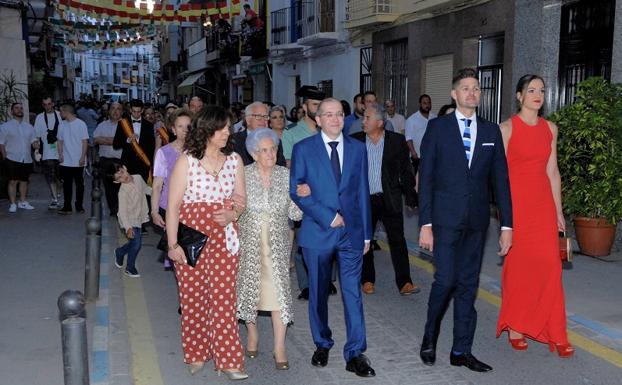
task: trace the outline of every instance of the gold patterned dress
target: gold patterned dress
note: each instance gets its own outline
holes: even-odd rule
[[[270,179],[270,186],[267,188],[263,186],[257,165],[254,163],[245,167],[247,206],[238,221],[240,234],[240,265],[237,282],[238,295],[237,310],[238,319],[255,323],[258,310],[273,311],[281,311],[281,321],[286,325],[293,321],[292,302],[289,273],[289,262],[291,247],[290,231],[288,219],[297,220],[302,219],[302,212],[289,198],[289,170],[281,166],[275,166]]]

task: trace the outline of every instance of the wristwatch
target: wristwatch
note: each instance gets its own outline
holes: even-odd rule
[[[175,245],[169,246],[168,245],[168,249],[169,251],[175,249],[179,247],[179,244],[177,243],[173,244]]]

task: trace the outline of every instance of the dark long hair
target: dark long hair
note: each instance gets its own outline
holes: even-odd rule
[[[213,137],[216,131],[219,131],[226,127],[232,121],[232,117],[230,113],[222,107],[213,105],[208,105],[199,112],[195,114],[184,144],[184,150],[197,159],[202,159],[205,153],[206,147],[209,139]],[[232,137],[229,136],[227,143],[221,150],[224,155],[230,155],[233,151]]]

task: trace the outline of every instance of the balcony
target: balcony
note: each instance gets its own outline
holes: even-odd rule
[[[346,11],[346,28],[349,29],[374,26],[375,25],[394,22],[401,14],[401,0],[348,0]]]
[[[271,13],[271,28],[270,53],[273,55],[279,55],[289,53],[293,53],[297,51],[301,51],[303,47],[297,43],[297,39],[294,15],[292,6],[278,10]]]
[[[300,2],[296,3],[296,34],[298,38],[298,44],[306,46],[321,46],[335,43],[340,39],[340,35],[335,28],[335,0],[316,0],[311,2]]]
[[[231,34],[231,28],[212,28],[208,30],[206,35],[207,45],[206,49],[207,53],[206,59],[208,63],[217,62],[237,63],[239,60],[240,40],[238,35]]]

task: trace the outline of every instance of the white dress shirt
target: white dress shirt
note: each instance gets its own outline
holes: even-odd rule
[[[334,141],[338,142],[337,148],[337,152],[339,156],[340,170],[343,170],[343,154],[344,150],[343,139],[343,135],[341,132],[338,137],[334,140],[330,138],[322,131],[320,131],[326,149],[328,154],[329,159],[330,159],[332,148],[328,143]]]
[[[93,134],[94,138],[102,137],[107,138],[114,138],[118,123],[114,123],[109,119],[100,123],[95,130]],[[113,145],[107,145],[99,144],[99,157],[114,158],[119,159],[121,158],[122,150],[114,150]]]
[[[6,157],[12,161],[22,163],[32,163],[31,148],[37,137],[34,127],[28,123],[28,121],[24,119],[20,122],[14,119],[11,119],[0,126],[0,144],[5,145]]]
[[[427,127],[428,120],[438,117],[436,115],[430,112],[427,119],[422,115],[420,111],[418,111],[411,115],[405,122],[405,139],[408,141],[412,141],[415,151],[418,157],[421,157],[421,143]]]

